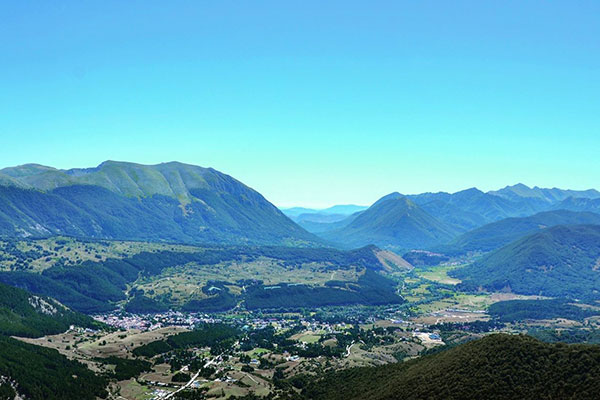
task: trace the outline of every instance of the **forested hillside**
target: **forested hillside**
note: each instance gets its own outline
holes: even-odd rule
[[[105,398],[107,394],[106,389],[108,382],[107,378],[96,374],[79,362],[70,360],[55,350],[29,344],[8,337],[0,336],[0,376],[6,377],[15,382],[16,392],[28,399],[35,400],[92,400],[99,397]],[[15,392],[9,385],[4,384],[1,393],[7,395],[6,399],[11,399]]]
[[[444,400],[494,399],[511,400],[566,399],[591,399],[600,397],[600,346],[581,345],[548,344],[526,336],[514,336],[503,334],[494,334],[479,340],[473,341],[448,350],[407,362],[376,367],[356,368],[333,373],[311,385],[306,392],[307,398],[318,400],[388,400],[397,399],[408,400],[435,399]]]
[[[50,298],[33,295],[23,290],[0,283],[0,335],[12,336],[33,337],[59,333],[67,330],[71,325],[94,328],[101,325],[88,316],[70,310],[61,304]]]
[[[70,360],[55,350],[22,342],[8,336],[29,337],[36,337],[61,333],[68,330],[71,325],[97,329],[105,326],[87,316],[70,310],[53,299],[37,296],[20,289],[0,284],[0,399],[11,399],[17,394],[31,400],[93,399],[106,396],[107,377],[96,374],[79,362]]]
[[[600,267],[600,226],[596,225],[554,226],[513,242],[497,250],[468,266],[451,271],[450,275],[461,279],[463,289],[476,290],[480,287],[493,291],[508,290],[516,293],[542,295],[553,297],[565,297],[577,299],[593,299],[600,298],[600,275],[597,271]]]

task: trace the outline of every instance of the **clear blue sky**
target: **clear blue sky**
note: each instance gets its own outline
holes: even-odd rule
[[[327,206],[338,203],[369,204],[388,192],[454,191],[474,186],[487,190],[514,183],[575,188],[600,187],[600,2],[596,1],[275,1],[5,1],[0,4],[0,167],[34,162],[62,168],[93,166],[107,159],[152,163],[174,160],[212,167],[230,174],[256,189],[277,205]]]

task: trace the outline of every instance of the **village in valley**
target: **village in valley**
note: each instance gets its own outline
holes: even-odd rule
[[[433,351],[437,348],[469,340],[500,328],[484,311],[472,307],[418,311],[406,305],[380,307],[348,306],[284,312],[252,312],[241,310],[213,314],[173,311],[149,314],[132,314],[122,310],[93,316],[104,325],[101,329],[85,329],[74,327],[62,334],[23,340],[56,349],[70,358],[79,360],[98,372],[114,372],[119,379],[110,386],[111,398],[142,399],[183,399],[192,393],[200,398],[222,398],[252,394],[262,396],[274,393],[301,391],[308,378],[327,371],[358,366],[373,366],[405,360]]]
[[[108,313],[95,316],[96,320],[105,324],[103,329],[73,328],[62,334],[22,340],[56,349],[70,358],[79,360],[99,372],[128,370],[111,388],[112,398],[143,399],[162,399],[182,397],[186,390],[203,388],[206,396],[213,397],[243,396],[250,393],[262,395],[283,390],[301,390],[304,377],[314,375],[332,368],[385,364],[416,356],[426,350],[444,344],[439,332],[428,329],[423,325],[407,321],[400,316],[402,312],[394,308],[337,307],[339,308],[304,312],[272,313],[235,312],[214,314],[171,312],[152,314]],[[211,330],[226,330],[218,333],[215,340],[209,343],[202,338],[197,343],[193,339],[178,347],[174,345],[166,351],[152,349],[154,343],[170,343],[168,338],[176,338],[186,333],[201,331],[201,336],[212,336]]]
[[[111,311],[91,313],[95,325],[82,328],[74,324],[64,333],[18,340],[54,349],[69,359],[79,361],[98,374],[109,378],[108,394],[110,399],[183,399],[277,397],[290,399],[302,393],[309,383],[329,372],[364,366],[376,366],[410,360],[441,351],[495,332],[522,333],[553,339],[555,334],[587,335],[595,341],[600,319],[584,309],[584,305],[568,305],[568,314],[539,313],[537,307],[556,307],[547,297],[506,292],[464,291],[452,272],[470,261],[464,258],[450,259],[433,266],[407,264],[391,253],[366,248],[354,253],[349,261],[342,258],[343,253],[328,253],[321,250],[305,250],[292,253],[260,253],[250,256],[245,253],[238,260],[234,249],[206,249],[153,244],[135,244],[124,242],[88,242],[62,238],[4,244],[5,269],[18,273],[21,259],[29,257],[41,272],[56,267],[57,262],[74,271],[84,270],[77,262],[94,256],[144,261],[150,269],[157,261],[175,255],[176,264],[159,271],[154,275],[142,274],[125,286],[124,299],[111,305]],[[376,296],[383,291],[394,301],[390,304],[352,304],[325,306],[311,306],[312,294],[318,294],[321,302],[328,302],[325,293]],[[360,268],[362,256],[376,257],[370,267],[379,269],[385,278],[371,291],[374,275],[366,268]],[[192,301],[207,302],[220,310],[201,312],[184,310]],[[413,257],[438,257],[436,253],[414,252]],[[211,253],[218,256],[209,264],[200,262]],[[293,301],[281,294],[293,295],[297,289],[302,296]],[[135,308],[156,308],[151,312],[136,312]],[[513,306],[526,308],[514,312]]]

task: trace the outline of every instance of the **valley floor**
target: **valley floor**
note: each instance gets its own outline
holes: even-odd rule
[[[110,386],[110,399],[178,399],[191,389],[204,391],[207,396],[219,398],[252,394],[262,396],[271,393],[300,392],[307,379],[326,372],[360,366],[374,366],[411,359],[435,350],[471,340],[493,332],[526,333],[560,332],[576,329],[580,332],[594,332],[600,325],[597,317],[589,317],[579,321],[562,318],[537,319],[499,323],[497,317],[489,313],[489,305],[510,300],[538,300],[538,297],[499,293],[466,294],[455,291],[445,278],[446,266],[414,270],[405,280],[401,293],[409,302],[401,305],[370,307],[361,306],[329,307],[303,312],[255,312],[240,310],[214,314],[171,312],[152,314],[133,314],[122,312],[96,315],[96,319],[109,325],[112,329],[99,331],[74,328],[62,334],[35,339],[20,339],[30,343],[53,348],[70,358],[81,361],[98,373],[110,373],[120,368],[118,360],[144,360],[150,367],[113,380]],[[231,340],[211,346],[191,344],[164,352],[146,353],[140,351],[155,343],[167,341],[200,326],[209,327],[223,325],[231,327],[237,332]]]

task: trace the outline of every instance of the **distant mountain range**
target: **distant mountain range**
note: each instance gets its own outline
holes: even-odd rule
[[[568,223],[596,223],[597,217],[583,214],[573,218],[548,214],[531,219],[534,214],[564,210],[600,213],[600,192],[592,189],[583,191],[531,188],[521,184],[486,193],[474,188],[450,194],[443,192],[406,195],[395,192],[381,198],[370,207],[348,204],[320,210],[298,207],[279,210],[260,194],[237,180],[216,170],[174,162],[152,165],[107,161],[94,168],[62,170],[36,164],[0,169],[0,237],[41,237],[57,235],[109,239],[246,245],[332,246],[344,248],[358,247],[374,244],[396,250],[426,249],[437,250],[442,244],[449,251],[489,251],[535,229],[536,223],[540,227]],[[531,218],[524,220],[509,220],[498,225],[483,227],[508,218]]]
[[[357,212],[351,215],[333,214],[302,214],[293,219],[295,222],[306,230],[312,233],[317,234],[343,228],[352,222],[361,212]]]
[[[511,291],[517,293],[577,299],[600,299],[600,225],[561,225],[552,227],[519,239],[485,256],[469,266],[451,271],[451,275],[462,280],[464,288],[472,290],[482,288],[492,291]]]
[[[488,224],[465,233],[461,235],[445,246],[441,246],[437,250],[447,254],[455,255],[464,254],[470,252],[488,252],[499,248],[526,235],[540,231],[548,227],[559,225],[593,224],[600,225],[600,214],[588,212],[580,212],[564,210],[556,210],[552,211],[543,212],[527,217],[522,217],[508,218]]]
[[[0,170],[0,236],[39,236],[66,235],[79,237],[168,241],[192,243],[211,242],[241,244],[275,244],[298,245],[319,243],[319,239],[295,224],[260,194],[233,178],[216,170],[174,162],[155,165],[144,165],[122,162],[107,161],[95,168],[63,170],[32,164]]]
[[[282,212],[303,228],[312,233],[319,233],[341,228],[347,225],[361,212],[368,208],[367,206],[349,205],[337,205],[324,209],[312,209],[297,207],[282,209]]]
[[[463,230],[469,230],[481,225],[482,223],[488,223],[509,217],[522,216],[527,216],[543,210],[543,206],[537,201],[524,199],[508,200],[498,196],[483,192],[476,188],[472,188],[449,195],[443,194],[433,201],[427,201],[427,195],[408,196],[437,218],[450,224],[454,225]]]
[[[511,200],[517,200],[525,198],[530,199],[537,199],[554,204],[570,198],[577,198],[600,199],[600,192],[594,189],[584,190],[585,191],[566,190],[555,188],[550,189],[535,187],[532,188],[520,183],[512,186],[506,186],[505,188],[495,191],[491,191],[487,193]]]
[[[354,217],[353,221],[341,229],[325,232],[321,234],[323,238],[347,247],[358,247],[372,243],[377,245],[400,249],[434,245],[438,243],[444,243],[455,237],[458,232],[455,228],[433,217],[409,199],[405,197],[388,197],[377,202],[367,210]]]
[[[485,193],[475,188],[468,189],[452,194],[443,192],[406,195],[395,192],[381,198],[365,211],[361,211],[343,219],[339,216],[334,220],[307,221],[296,217],[300,224],[308,230],[340,246],[364,245],[372,243],[397,249],[431,248],[437,251],[439,246],[451,242],[444,249],[450,251],[489,251],[534,230],[534,225],[547,226],[569,223],[597,223],[598,215],[580,214],[559,214],[561,210],[600,213],[600,193],[595,190],[577,191],[569,190],[532,188],[519,184],[493,192]],[[473,230],[508,218],[525,218],[525,221],[511,220],[477,231]],[[410,213],[406,213],[407,202],[390,203],[390,200],[410,200]],[[526,220],[537,213],[556,211],[530,220]],[[487,236],[491,238],[485,246],[479,247]],[[494,244],[494,240],[501,240],[498,244]],[[467,237],[459,237],[463,233]],[[504,239],[499,237],[506,234]]]
[[[570,197],[557,204],[552,207],[555,209],[564,209],[576,211],[587,211],[591,212],[600,213],[600,199],[576,198]]]
[[[286,215],[293,219],[303,214],[333,215],[348,215],[353,214],[357,212],[362,211],[368,208],[368,206],[363,206],[351,204],[345,205],[335,205],[331,207],[323,209],[315,209],[300,207],[285,208],[281,208],[282,212]]]

